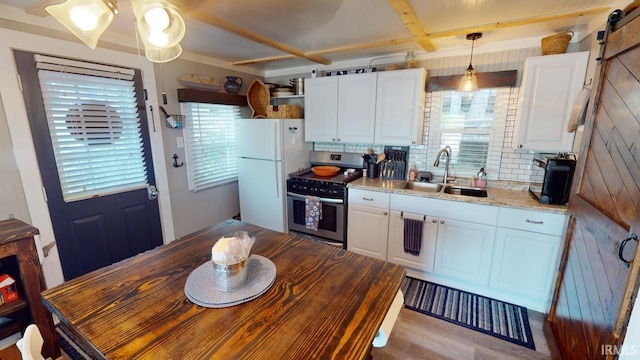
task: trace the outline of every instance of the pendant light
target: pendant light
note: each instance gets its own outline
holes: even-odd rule
[[[144,0],[139,2],[137,7],[134,7],[134,13],[136,17],[138,30],[141,37],[144,43],[154,48],[165,49],[171,48],[175,50],[177,45],[181,42],[185,34],[185,24],[183,19],[173,6],[163,0]]]
[[[179,44],[169,47],[164,48],[154,47],[146,43],[145,44],[145,54],[146,58],[152,62],[157,63],[163,63],[171,61],[179,57],[182,53],[183,49]]]
[[[99,38],[102,34],[112,22],[114,18],[118,13],[116,2],[115,0],[66,0],[66,2],[56,5],[50,5],[45,8],[46,11],[92,49],[95,49]]]
[[[466,40],[472,40],[472,44],[471,55],[469,66],[466,70],[459,84],[458,91],[465,92],[478,91],[477,78],[475,74],[475,70],[472,65],[473,54],[474,44],[476,40],[482,37],[482,33],[471,33],[466,35]]]

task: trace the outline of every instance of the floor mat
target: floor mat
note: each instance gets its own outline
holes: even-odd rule
[[[499,338],[503,340],[535,350],[535,346],[532,335],[528,317],[527,308],[472,293],[405,276],[401,286],[404,295],[406,308]]]

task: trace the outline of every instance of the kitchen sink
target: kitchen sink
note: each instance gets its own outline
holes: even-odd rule
[[[449,185],[444,188],[443,192],[448,194],[468,196],[477,197],[487,197],[488,195],[487,190],[482,188],[477,188],[461,186],[455,186]]]
[[[408,181],[400,188],[404,189],[408,189],[417,191],[428,192],[440,192],[444,184],[436,183],[424,182],[412,181]]]

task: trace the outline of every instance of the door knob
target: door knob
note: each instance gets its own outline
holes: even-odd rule
[[[147,189],[148,189],[148,199],[151,200],[156,200],[158,196],[158,192],[155,186],[153,185],[149,185]]]

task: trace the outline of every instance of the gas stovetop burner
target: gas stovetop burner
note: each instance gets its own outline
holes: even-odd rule
[[[310,154],[310,161],[311,167],[318,166],[336,166],[341,169],[337,174],[331,177],[324,177],[316,175],[310,168],[302,170],[289,174],[289,181],[298,181],[315,182],[327,184],[335,184],[343,186],[352,181],[362,177],[363,173],[362,169],[363,165],[362,155],[355,153],[347,153],[323,151],[312,151]],[[350,168],[352,172],[344,174]]]
[[[324,177],[316,175],[310,168],[289,174],[289,179],[300,181],[316,182],[325,183],[330,183],[342,185],[346,184],[363,176],[363,173],[361,169],[353,171],[353,172],[346,174],[347,168],[340,168],[340,171],[335,175],[331,177]]]

